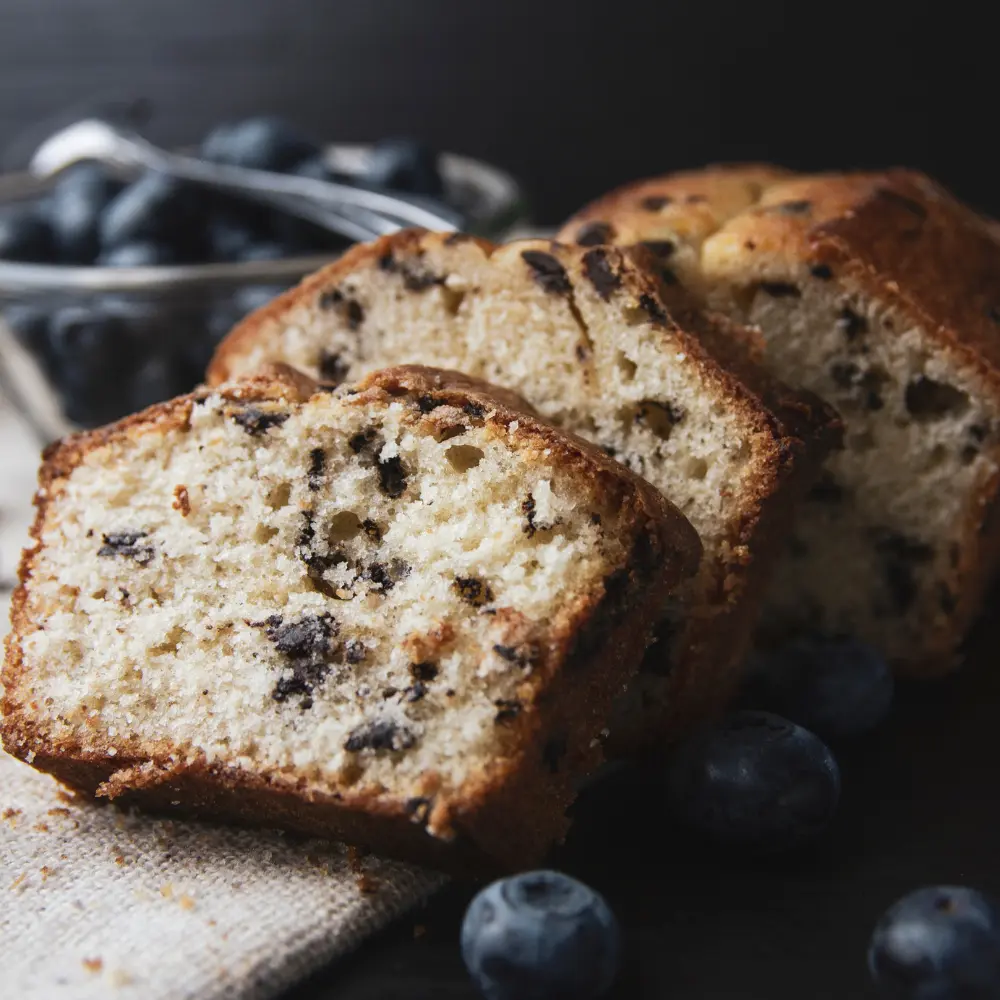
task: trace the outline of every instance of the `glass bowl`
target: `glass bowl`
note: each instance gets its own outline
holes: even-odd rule
[[[342,249],[316,255],[273,260],[146,267],[107,267],[37,264],[0,260],[0,391],[14,403],[43,443],[81,428],[100,425],[197,385],[216,344],[242,317],[339,255]],[[510,175],[489,164],[444,152],[439,163],[448,202],[461,210],[469,220],[468,231],[497,240],[530,224],[522,189]],[[44,197],[50,186],[25,174],[0,175],[0,206]],[[370,146],[332,145],[325,151],[329,167],[341,175],[356,176],[363,171]]]

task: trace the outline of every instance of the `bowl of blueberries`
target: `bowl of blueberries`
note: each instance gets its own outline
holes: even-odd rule
[[[242,318],[341,253],[353,240],[299,214],[154,170],[82,160],[47,180],[24,173],[0,176],[0,388],[21,410],[41,439],[50,440],[78,428],[96,427],[198,385],[217,342]],[[193,155],[209,164],[331,183],[407,199],[463,221],[463,228],[496,239],[528,222],[523,194],[515,181],[499,168],[406,139],[387,139],[370,146],[320,145],[280,118],[259,117],[219,126],[207,135]]]

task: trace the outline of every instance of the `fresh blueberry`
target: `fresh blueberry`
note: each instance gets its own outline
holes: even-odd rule
[[[229,214],[218,214],[209,220],[207,233],[210,259],[216,261],[235,261],[240,259],[244,251],[259,238],[253,227]]]
[[[248,285],[237,290],[233,296],[233,304],[236,314],[241,318],[268,304],[275,298],[286,290],[286,286],[280,285]]]
[[[669,771],[668,790],[673,815],[688,828],[721,844],[759,852],[776,852],[796,847],[823,832],[834,814],[840,793],[839,767],[826,745],[810,732],[788,720],[766,712],[736,712],[719,723],[697,733],[678,749]]]
[[[217,127],[206,137],[201,147],[201,157],[216,163],[275,172],[285,172],[319,153],[318,145],[303,135],[286,121],[274,117],[259,117]]]
[[[93,163],[80,163],[63,173],[55,185],[49,200],[47,209],[56,253],[60,260],[67,263],[91,264],[99,253],[99,231],[102,214],[110,201],[120,193],[123,184],[108,175],[101,165]]]
[[[0,213],[0,259],[25,262],[43,263],[50,262],[53,258],[53,241],[51,229],[46,217],[46,212],[33,205],[17,205]]]
[[[437,197],[443,195],[444,187],[438,165],[438,155],[427,146],[411,139],[395,138],[382,140],[373,147],[365,169],[360,179],[364,184],[407,193]]]
[[[128,412],[128,381],[136,362],[137,344],[124,318],[98,305],[65,306],[53,314],[50,327],[50,340],[52,356],[52,378],[63,399],[66,415],[72,421],[85,426],[94,426],[114,419]]]
[[[324,155],[318,154],[301,162],[287,172],[301,177],[329,182],[334,181],[344,183],[345,179],[334,172],[329,166]]]
[[[49,350],[49,312],[39,307],[26,303],[8,306],[3,313],[4,320],[22,345],[38,357],[45,357]]]
[[[169,247],[178,260],[197,260],[204,254],[204,209],[201,193],[191,186],[154,172],[149,172],[123,190],[107,207],[101,219],[100,230],[101,245],[105,252],[125,244],[153,242]]]
[[[192,379],[182,359],[163,355],[153,355],[146,359],[130,377],[128,389],[129,411],[137,411],[155,403],[166,400],[190,390],[198,379]]]
[[[108,250],[98,258],[97,264],[106,267],[145,267],[169,265],[176,263],[176,258],[171,248],[165,244],[152,241],[126,243]]]
[[[800,638],[773,651],[754,655],[748,664],[746,686],[741,700],[748,708],[768,710],[787,717],[829,741],[856,737],[873,730],[885,719],[891,707],[894,691],[893,676],[886,660],[877,650],[865,643],[853,638]]]
[[[244,248],[239,255],[238,259],[242,261],[263,261],[278,260],[286,258],[290,255],[289,249],[277,243],[269,242],[252,243]]]
[[[1000,911],[995,901],[977,891],[960,887],[934,887],[917,890],[898,901],[879,920],[872,938],[868,959],[871,973],[884,995],[899,1000],[997,1000],[1000,996]]]
[[[480,891],[467,910],[460,935],[463,959],[475,983],[488,1000],[584,1000],[607,993],[617,973],[620,951],[620,933],[616,918],[601,895],[573,878],[554,871],[535,871],[500,880]]]

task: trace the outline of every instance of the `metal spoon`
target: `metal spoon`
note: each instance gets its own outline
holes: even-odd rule
[[[442,206],[431,209],[409,199],[337,183],[218,164],[164,151],[138,136],[97,119],[87,119],[54,133],[37,148],[28,167],[35,176],[49,178],[82,160],[94,160],[118,167],[151,169],[173,177],[240,196],[250,201],[265,204],[305,219],[348,238],[363,242],[410,225],[451,232],[463,225],[460,214]]]

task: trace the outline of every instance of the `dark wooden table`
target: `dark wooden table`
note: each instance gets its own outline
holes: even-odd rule
[[[575,806],[576,821],[567,843],[552,856],[551,864],[599,888],[607,897],[624,927],[625,965],[613,998],[689,1000],[856,1000],[872,996],[864,961],[870,932],[881,911],[903,893],[924,884],[964,883],[999,894],[1000,762],[1000,623],[991,611],[971,638],[967,667],[947,680],[903,687],[889,723],[869,741],[838,754],[844,774],[842,805],[828,835],[806,854],[762,864],[742,862],[679,837],[665,817],[660,768],[628,768],[589,790]],[[364,946],[358,953],[291,992],[286,1000],[472,1000],[479,996],[468,980],[458,951],[458,927],[474,887],[453,885],[428,905]],[[1000,592],[989,605],[1000,608]]]

